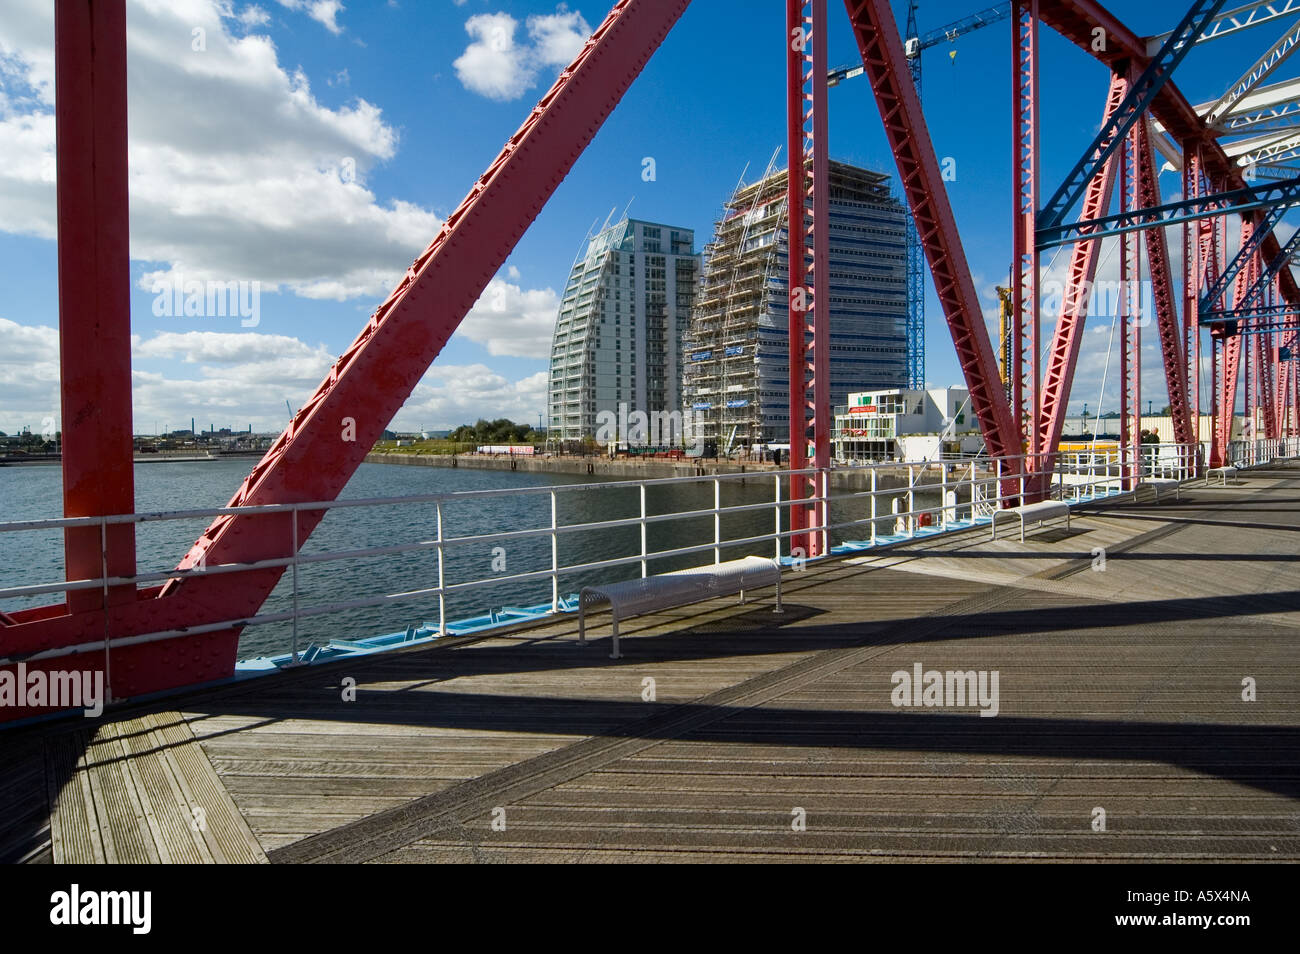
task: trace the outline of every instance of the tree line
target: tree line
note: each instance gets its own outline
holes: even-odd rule
[[[479,444],[514,444],[518,445],[544,442],[545,435],[529,425],[516,423],[506,418],[501,418],[491,421],[480,419],[472,425],[462,425],[449,433],[446,439],[454,441]]]

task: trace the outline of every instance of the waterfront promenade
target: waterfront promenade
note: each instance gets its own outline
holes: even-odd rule
[[[786,614],[776,615],[766,591],[744,605],[724,599],[635,619],[622,626],[624,659],[611,660],[604,616],[584,649],[570,615],[488,636],[345,661],[111,711],[101,720],[70,719],[6,731],[0,753],[0,857],[33,861],[430,862],[447,861],[976,860],[1295,861],[1300,846],[1300,464],[1251,469],[1226,488],[1187,485],[1180,501],[1115,500],[1076,510],[1070,531],[1056,526],[990,542],[987,527],[822,562],[785,576]],[[894,674],[922,670],[998,672],[997,715],[982,717],[979,706],[896,706]]]

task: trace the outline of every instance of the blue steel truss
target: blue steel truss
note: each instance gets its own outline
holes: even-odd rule
[[[1093,177],[1125,141],[1126,136],[1138,119],[1143,116],[1180,62],[1184,59],[1199,36],[1224,4],[1225,0],[1195,0],[1179,25],[1169,36],[1107,122],[1039,214],[1038,223],[1043,229],[1061,226],[1070,211],[1077,203]]]
[[[1257,280],[1248,288],[1239,301],[1234,301],[1232,310],[1210,310],[1197,316],[1200,324],[1212,324],[1216,322],[1239,319],[1247,319],[1265,312],[1265,308],[1253,307],[1252,303],[1260,297],[1283,266],[1289,263],[1292,255],[1300,245],[1300,229],[1297,229],[1271,261],[1266,264]]]
[[[1242,213],[1254,210],[1279,208],[1283,210],[1300,205],[1300,176],[1219,193],[1214,193],[1143,209],[1137,209],[1088,220],[1082,220],[1050,228],[1039,228],[1036,232],[1036,246],[1041,250],[1086,239],[1091,240],[1150,228],[1156,223],[1167,226],[1228,213]]]
[[[1216,281],[1200,298],[1198,304],[1198,314],[1211,315],[1223,310],[1218,307],[1227,291],[1242,270],[1249,262],[1286,212],[1288,208],[1275,206],[1266,210],[1261,219],[1255,223],[1250,236],[1240,247],[1236,255],[1219,276]],[[1246,302],[1234,302],[1234,311],[1239,311]]]

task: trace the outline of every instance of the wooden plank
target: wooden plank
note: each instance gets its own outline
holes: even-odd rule
[[[84,764],[85,749],[91,734],[87,731],[56,733],[47,738],[45,748],[47,765],[48,797],[51,806],[51,841],[53,862],[76,864],[105,863],[107,859],[100,831],[100,824],[90,783]]]
[[[123,724],[123,740],[131,757],[128,763],[141,799],[141,807],[149,823],[161,861],[165,863],[201,863],[214,861],[213,855],[194,825],[194,819],[182,788],[163,752],[167,744],[158,731],[158,715],[146,715]]]
[[[175,711],[155,716],[154,734],[164,744],[163,753],[192,817],[194,808],[202,808],[204,823],[199,831],[207,847],[217,863],[266,863],[266,855],[244,818],[240,813],[181,715]]]
[[[101,725],[91,738],[79,769],[88,779],[98,818],[106,863],[115,864],[157,863],[160,857],[132,779],[126,767],[126,752],[120,737],[122,723],[107,722]]]

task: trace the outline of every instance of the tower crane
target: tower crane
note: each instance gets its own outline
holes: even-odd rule
[[[925,387],[925,291],[923,251],[914,221],[909,213],[907,220],[906,244],[907,250],[907,314],[906,323],[908,388],[918,390]],[[928,32],[923,36],[919,35],[916,18],[917,0],[909,0],[904,46],[912,78],[919,97],[922,91],[922,51],[946,41],[952,42],[962,35],[1007,19],[1011,12],[1011,4],[1007,2],[997,4]],[[833,86],[862,74],[865,68],[860,63],[829,70],[828,85]]]
[[[1011,288],[1002,286],[995,286],[999,301],[999,370],[1004,391],[1010,401],[1011,395],[1011,369],[1013,360],[1012,311]]]

